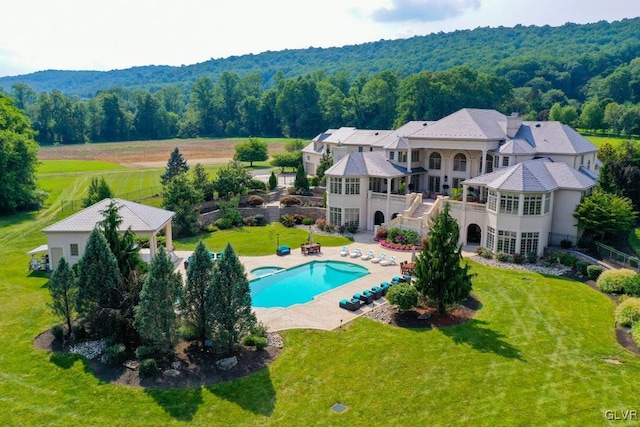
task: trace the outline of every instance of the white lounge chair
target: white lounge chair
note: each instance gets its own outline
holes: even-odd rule
[[[371,261],[373,263],[379,263],[385,259],[386,255],[385,253],[381,253],[378,257],[372,258]]]
[[[392,256],[388,259],[384,259],[380,261],[380,265],[387,266],[392,265],[396,265],[396,257],[394,256]]]
[[[345,256],[349,255],[348,247],[347,246],[343,246],[341,251],[340,252],[340,256],[343,257],[347,257]]]
[[[361,248],[356,248],[350,255],[351,258],[357,258],[362,256],[362,252]]]
[[[374,252],[373,250],[369,250],[367,253],[362,255],[361,258],[363,260],[369,260],[373,258],[374,258]]]

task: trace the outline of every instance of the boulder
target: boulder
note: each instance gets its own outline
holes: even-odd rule
[[[238,363],[236,355],[231,357],[227,358],[216,361],[216,366],[221,370],[226,371],[231,369],[237,365]]]

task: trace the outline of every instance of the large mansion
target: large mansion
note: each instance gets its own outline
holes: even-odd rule
[[[327,220],[335,226],[354,222],[360,229],[373,230],[380,226],[413,229],[424,235],[428,233],[430,223],[446,201],[450,202],[450,212],[460,226],[461,243],[478,243],[496,252],[542,254],[544,247],[562,240],[577,241],[579,234],[573,214],[583,195],[596,185],[598,161],[596,147],[570,127],[557,122],[524,122],[516,115],[506,116],[494,110],[463,109],[434,122],[412,121],[395,130],[364,130],[348,127],[327,130],[316,137],[303,151],[305,171],[314,175],[323,155],[330,154],[334,164],[326,171],[327,201]]]

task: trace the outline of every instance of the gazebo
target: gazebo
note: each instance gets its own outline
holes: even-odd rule
[[[157,252],[157,235],[164,230],[167,252],[173,252],[172,233],[172,227],[171,222],[175,212],[149,206],[122,199],[115,198],[113,199],[105,199],[74,214],[65,219],[51,225],[41,230],[46,234],[50,270],[54,270],[63,255],[70,265],[77,263],[83,255],[88,237],[98,223],[104,219],[103,213],[112,201],[117,204],[122,221],[118,231],[123,232],[130,228],[138,236],[149,237],[150,257],[153,258]]]

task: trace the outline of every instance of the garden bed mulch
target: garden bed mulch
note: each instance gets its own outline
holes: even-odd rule
[[[180,373],[177,377],[164,375],[161,371],[155,377],[142,377],[137,369],[132,369],[122,366],[112,367],[101,362],[97,359],[88,360],[87,363],[96,377],[102,381],[126,386],[163,389],[196,387],[211,385],[222,382],[230,381],[253,374],[270,365],[277,357],[282,349],[278,347],[268,345],[263,351],[257,351],[253,348],[243,347],[235,354],[238,360],[238,365],[227,371],[223,371],[216,367],[215,362],[220,357],[215,357],[207,350],[195,343],[182,343],[176,347],[176,352],[171,362],[180,362],[178,369]],[[56,340],[50,331],[45,331],[36,337],[34,344],[36,348],[52,352],[52,360],[54,360],[53,355],[68,352],[59,340]],[[171,367],[166,365],[165,369]]]

